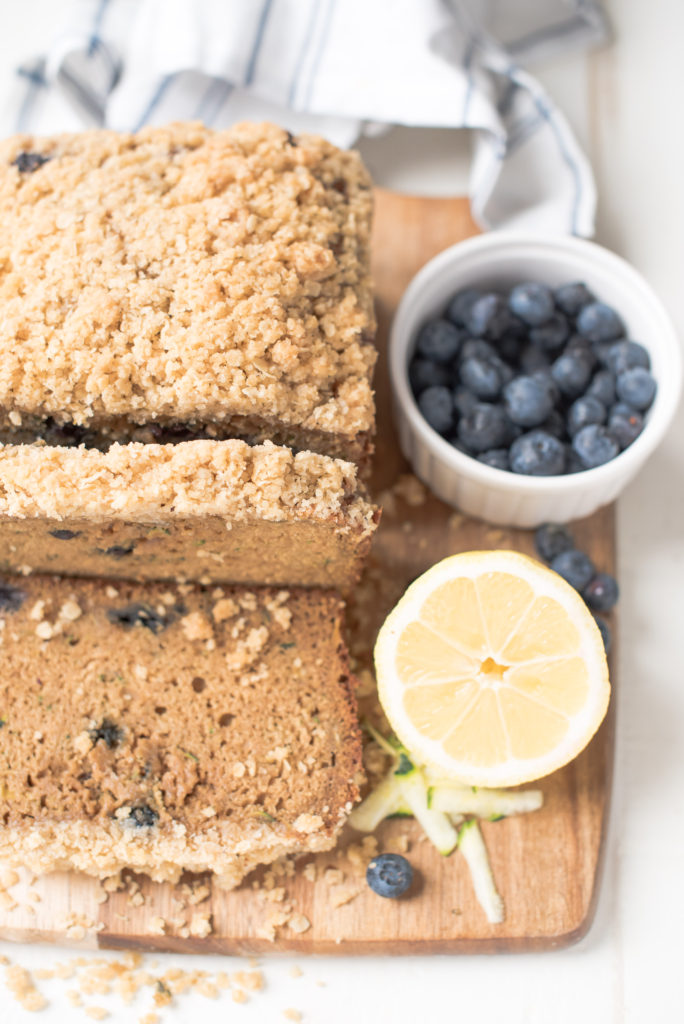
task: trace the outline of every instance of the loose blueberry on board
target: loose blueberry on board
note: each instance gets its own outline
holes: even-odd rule
[[[595,301],[594,295],[583,282],[572,282],[559,286],[554,293],[555,306],[562,311],[565,315],[573,318],[577,316],[583,307]]]
[[[572,439],[572,447],[585,469],[595,468],[612,460],[620,451],[618,443],[606,427],[599,424],[590,424],[579,430]]]
[[[461,344],[461,335],[455,326],[447,320],[441,319],[436,319],[425,324],[419,333],[416,342],[416,352],[424,358],[443,365],[449,364],[456,358]]]
[[[624,325],[620,317],[612,307],[602,302],[594,302],[582,308],[577,318],[576,324],[578,332],[592,342],[600,343],[614,341],[624,336],[625,330]]]
[[[568,353],[564,352],[551,366],[551,377],[564,396],[573,399],[579,396],[585,391],[591,377],[591,365],[581,354],[572,352]]]
[[[504,406],[509,419],[514,423],[527,428],[540,425],[549,416],[553,409],[553,399],[549,389],[545,386],[544,382],[531,376],[522,375],[514,378],[506,385],[503,392]]]
[[[627,340],[614,343],[608,348],[605,359],[608,368],[616,375],[635,367],[641,367],[649,371],[651,364],[649,354],[645,348],[637,342]]]
[[[639,411],[646,411],[651,405],[656,393],[656,382],[652,375],[645,369],[641,367],[635,367],[617,375],[616,390],[619,400],[628,404]]]
[[[595,373],[585,393],[587,397],[591,396],[597,398],[606,408],[610,408],[614,404],[616,396],[615,387],[615,377],[611,370],[603,369]]]
[[[369,863],[366,874],[367,883],[374,893],[382,897],[394,899],[399,898],[407,892],[413,882],[413,870],[409,861],[401,855],[388,853],[378,855]]]
[[[467,288],[458,292],[450,301],[446,311],[446,316],[450,321],[459,326],[464,326],[468,321],[471,309],[475,302],[483,296],[482,290],[475,288]]]
[[[573,548],[560,553],[553,558],[550,563],[550,568],[563,577],[577,591],[582,592],[595,575],[596,571],[594,564],[586,554]]]
[[[510,441],[510,423],[504,411],[500,406],[487,403],[477,403],[471,412],[462,417],[458,424],[457,431],[457,437],[471,453],[477,454],[491,449],[505,446]]]
[[[487,450],[477,456],[477,461],[493,468],[507,471],[510,469],[509,454],[508,449],[504,448]]]
[[[460,378],[463,386],[471,392],[478,398],[484,400],[496,399],[500,394],[503,381],[501,371],[493,360],[472,357],[463,360],[460,366]]]
[[[605,405],[598,399],[590,395],[584,395],[573,402],[568,411],[567,418],[567,431],[572,438],[584,427],[591,424],[602,424],[606,422],[607,412]]]
[[[616,403],[610,411],[607,424],[609,432],[618,444],[622,451],[634,442],[643,430],[644,422],[642,415],[636,410],[624,403]]]
[[[568,529],[561,524],[544,523],[535,532],[535,545],[537,552],[545,561],[550,562],[558,555],[574,548],[574,541]]]
[[[513,442],[510,449],[510,462],[512,471],[520,474],[536,476],[552,476],[564,474],[566,455],[565,445],[552,435],[538,429],[522,435]]]
[[[447,367],[426,359],[415,357],[409,367],[409,380],[414,394],[417,398],[423,390],[432,386],[447,386],[451,383],[452,375]]]
[[[440,434],[448,433],[453,426],[454,418],[454,413],[452,393],[450,389],[444,386],[433,386],[424,390],[419,397],[417,404],[424,418],[429,425]]]
[[[509,300],[509,306],[514,315],[527,324],[533,327],[543,324],[550,319],[554,312],[554,304],[553,295],[549,287],[538,282],[525,282],[513,288],[510,293]]]
[[[570,331],[567,320],[561,313],[554,313],[546,322],[539,326],[530,328],[529,337],[531,343],[551,353],[558,351],[568,339]]]
[[[609,654],[612,644],[612,634],[608,623],[601,617],[597,615],[593,615],[594,619],[600,631],[603,642],[605,653]]]
[[[613,576],[599,571],[590,581],[582,591],[582,595],[586,603],[592,610],[606,612],[611,610],[617,602],[619,595],[619,590],[617,582]]]

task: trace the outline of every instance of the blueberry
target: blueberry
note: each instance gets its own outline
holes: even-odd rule
[[[525,323],[534,327],[542,324],[549,320],[554,312],[554,304],[552,292],[546,285],[536,282],[526,282],[513,288],[509,297],[509,306],[512,312]]]
[[[477,398],[469,391],[463,387],[457,387],[452,394],[454,408],[459,416],[465,416],[471,414],[478,402]]]
[[[550,562],[558,555],[574,548],[574,543],[571,535],[566,527],[560,524],[547,523],[540,526],[535,532],[535,545],[537,552],[545,561]]]
[[[603,465],[616,457],[620,450],[617,442],[605,426],[598,424],[591,424],[584,427],[577,432],[572,441],[572,446],[582,465],[588,469]]]
[[[582,355],[573,353],[564,353],[551,365],[551,377],[558,387],[562,394],[571,399],[578,397],[585,391],[591,377],[591,365]]]
[[[548,417],[553,407],[553,399],[549,390],[542,381],[538,380],[531,376],[521,375],[513,379],[505,386],[503,394],[505,410],[510,420],[514,423],[524,427],[531,427],[539,425]]]
[[[22,152],[11,162],[12,166],[16,166],[20,173],[33,173],[50,160],[50,157],[39,153],[31,152]]]
[[[60,540],[70,540],[80,536],[82,531],[75,531],[67,529],[48,530],[50,535]]]
[[[4,581],[0,581],[0,610],[8,612],[15,612],[19,610],[26,598],[26,592],[17,587],[11,585]]]
[[[495,348],[490,344],[482,339],[472,338],[468,338],[463,343],[460,354],[461,363],[470,358],[476,358],[488,360],[496,358],[497,352]]]
[[[607,411],[603,403],[593,396],[585,395],[575,400],[568,410],[567,419],[567,433],[572,437],[584,427],[590,424],[602,424],[606,422]]]
[[[565,421],[560,412],[556,409],[552,409],[549,415],[539,426],[540,429],[552,435],[560,440],[567,440],[567,434]]]
[[[89,735],[94,745],[100,740],[104,741],[107,747],[111,749],[115,747],[123,738],[123,729],[106,716],[100,725],[94,728],[89,730]]]
[[[571,354],[586,361],[593,370],[597,362],[597,356],[591,343],[580,335],[575,334],[570,337],[564,350],[563,354]]]
[[[471,357],[463,361],[460,366],[460,378],[462,385],[480,399],[489,400],[497,398],[501,392],[502,382],[502,375],[496,364],[491,360],[487,360],[475,357]]]
[[[436,319],[425,324],[419,332],[416,343],[416,352],[421,356],[427,359],[440,364],[447,364],[453,361],[458,353],[461,342],[461,335],[455,326],[446,320]]]
[[[129,815],[123,821],[138,828],[143,828],[152,827],[159,820],[159,813],[146,804],[140,804],[131,808]]]
[[[606,354],[605,359],[608,367],[617,375],[636,366],[650,371],[651,362],[648,351],[641,345],[635,341],[624,340],[611,345]]]
[[[471,452],[477,454],[493,448],[499,448],[505,446],[510,441],[510,423],[503,410],[500,406],[487,403],[477,403],[471,412],[462,417],[458,425],[457,432],[458,440]]]
[[[567,319],[560,313],[554,313],[547,322],[539,326],[530,328],[529,339],[531,343],[549,352],[556,352],[561,348],[568,338],[570,331]]]
[[[497,345],[499,356],[509,364],[517,365],[520,357],[520,345],[521,339],[524,335],[524,326],[521,324],[521,332],[513,334],[509,332],[498,340]]]
[[[391,853],[376,856],[368,866],[366,874],[367,883],[374,893],[382,897],[395,899],[401,897],[410,888],[413,878],[413,868],[407,859],[400,855]]]
[[[647,370],[641,367],[635,367],[617,375],[616,390],[619,399],[640,411],[647,410],[651,405],[655,396],[657,387],[655,379]]]
[[[538,429],[522,435],[513,442],[510,449],[510,461],[512,471],[516,473],[535,476],[550,476],[559,475],[564,472],[566,455],[564,444],[552,435]]]
[[[583,282],[572,282],[559,286],[554,293],[555,305],[565,314],[570,317],[576,317],[583,307],[595,301],[594,295]]]
[[[594,576],[596,572],[595,566],[589,557],[583,552],[573,549],[569,549],[559,553],[550,561],[550,568],[560,575],[575,589],[581,593]]]
[[[541,370],[548,369],[551,365],[549,357],[542,349],[535,345],[528,345],[520,352],[519,364],[522,371],[527,374],[530,374],[537,370]]]
[[[601,617],[595,614],[593,617],[600,632],[603,642],[606,655],[609,653],[612,645],[612,634],[608,623]]]
[[[566,467],[566,475],[571,475],[580,472],[584,472],[585,467],[574,450],[570,447],[567,454]]]
[[[476,337],[484,337],[489,340],[496,341],[505,336],[514,325],[514,319],[504,298],[500,295],[490,293],[483,296],[475,302],[471,308],[466,325],[470,334]]]
[[[440,434],[448,433],[453,426],[454,416],[452,393],[446,386],[432,386],[423,391],[417,401],[418,406],[427,423]]]
[[[510,469],[509,458],[509,454],[507,448],[499,448],[486,451],[477,456],[477,461],[493,468],[507,471]]]
[[[544,387],[550,396],[554,406],[560,401],[561,395],[560,391],[551,374],[551,369],[535,370],[530,376]]]
[[[110,622],[130,629],[138,624],[157,634],[161,632],[168,626],[168,620],[166,616],[160,614],[149,605],[141,603],[132,603],[120,608],[107,610],[107,617]]]
[[[468,288],[460,291],[451,299],[447,308],[446,313],[447,318],[456,325],[461,326],[465,325],[468,321],[470,312],[475,302],[483,296],[483,292],[479,289],[473,288]]]
[[[603,302],[593,302],[582,308],[577,318],[576,324],[578,332],[591,341],[598,343],[616,340],[624,336],[625,331],[623,322],[615,310]]]
[[[642,415],[636,410],[624,403],[616,403],[610,411],[607,427],[610,433],[616,440],[621,450],[626,448],[639,436],[643,429],[644,423]]]
[[[582,596],[589,607],[595,611],[610,611],[617,602],[619,594],[618,585],[614,577],[606,573],[598,572],[582,590]]]
[[[97,553],[119,560],[133,553],[135,544],[132,542],[127,545],[115,545],[105,549],[96,549]]]
[[[417,396],[428,387],[435,386],[447,386],[451,381],[451,374],[446,367],[432,361],[421,358],[414,358],[409,367],[409,378],[413,393]]]
[[[585,394],[589,396],[597,398],[608,409],[615,401],[615,376],[610,370],[604,369],[596,372],[589,385]]]

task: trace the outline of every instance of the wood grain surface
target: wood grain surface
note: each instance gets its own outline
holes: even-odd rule
[[[258,935],[273,905],[253,888],[254,875],[239,890],[227,893],[210,886],[209,899],[185,913],[189,924],[193,911],[211,915],[212,933],[204,938],[179,936],[177,928],[164,935],[154,934],[153,918],[178,918],[178,888],[138,878],[145,903],[135,906],[128,890],[114,893],[102,904],[100,886],[85,877],[61,874],[37,880],[33,887],[41,899],[30,902],[21,886],[12,889],[17,905],[0,904],[0,937],[25,941],[54,941],[92,948],[103,947],[205,952],[258,953],[287,950],[302,953],[378,954],[525,951],[560,948],[582,937],[592,921],[600,879],[603,842],[610,794],[614,740],[615,679],[609,716],[586,751],[570,765],[539,783],[546,801],[540,812],[482,825],[496,881],[506,905],[504,923],[489,925],[474,897],[467,867],[457,852],[444,859],[427,843],[414,822],[388,821],[378,831],[379,849],[401,832],[409,835],[411,861],[419,877],[409,900],[382,901],[356,879],[357,896],[336,909],[331,906],[331,886],[317,869],[318,880],[310,882],[299,865],[293,878],[285,880],[285,899],[312,924],[302,933],[281,927],[273,943]],[[533,554],[531,533],[490,527],[458,515],[434,498],[413,505],[398,497],[389,503],[374,548],[366,584],[358,589],[349,610],[351,649],[361,665],[368,663],[377,627],[410,580],[446,554],[476,548],[513,548]],[[385,493],[407,469],[399,453],[392,427],[384,348],[392,312],[412,274],[437,251],[476,232],[465,200],[420,199],[381,191],[377,195],[374,259],[381,353],[377,382],[379,429],[374,490]],[[606,509],[574,526],[576,541],[608,572],[614,567],[614,512]],[[339,853],[314,857],[318,867],[347,863]],[[341,849],[360,840],[349,828],[342,837]]]

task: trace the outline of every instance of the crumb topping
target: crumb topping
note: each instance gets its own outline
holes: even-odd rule
[[[0,143],[0,215],[2,219],[0,298],[0,405],[16,427],[24,413],[89,426],[123,415],[138,423],[162,419],[220,421],[229,415],[258,415],[287,424],[351,436],[373,428],[373,403],[370,380],[376,354],[372,343],[374,321],[369,273],[370,181],[357,153],[340,150],[319,137],[302,135],[295,141],[277,126],[244,124],[219,132],[195,123],[179,123],[130,135],[103,130],[44,138],[17,135]],[[41,162],[24,174],[18,157],[28,151]]]

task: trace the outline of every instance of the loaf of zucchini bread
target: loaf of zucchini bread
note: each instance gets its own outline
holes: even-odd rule
[[[197,440],[172,444],[114,443],[107,451],[44,445],[0,445],[0,571],[21,574],[34,572],[139,579],[333,587],[346,593],[358,578],[377,524],[378,510],[367,501],[354,464],[309,452],[293,453],[290,449],[267,442],[253,447],[240,440]]]
[[[330,849],[358,794],[362,776],[361,745],[347,658],[341,635],[341,602],[330,591],[229,588],[155,584],[142,585],[39,577],[1,581],[0,599],[0,860],[41,873],[72,868],[105,878],[127,867],[159,880],[176,880],[182,871],[213,871],[224,886],[235,886],[250,869],[286,854]]]
[[[375,425],[371,378],[376,355],[373,342],[375,326],[369,268],[371,201],[370,179],[357,154],[312,136],[293,136],[274,125],[243,124],[218,132],[194,123],[181,123],[131,134],[97,131],[46,138],[18,135],[0,143],[0,440],[107,448],[114,441],[172,443],[178,440],[237,437],[254,444],[266,440],[366,464]]]

